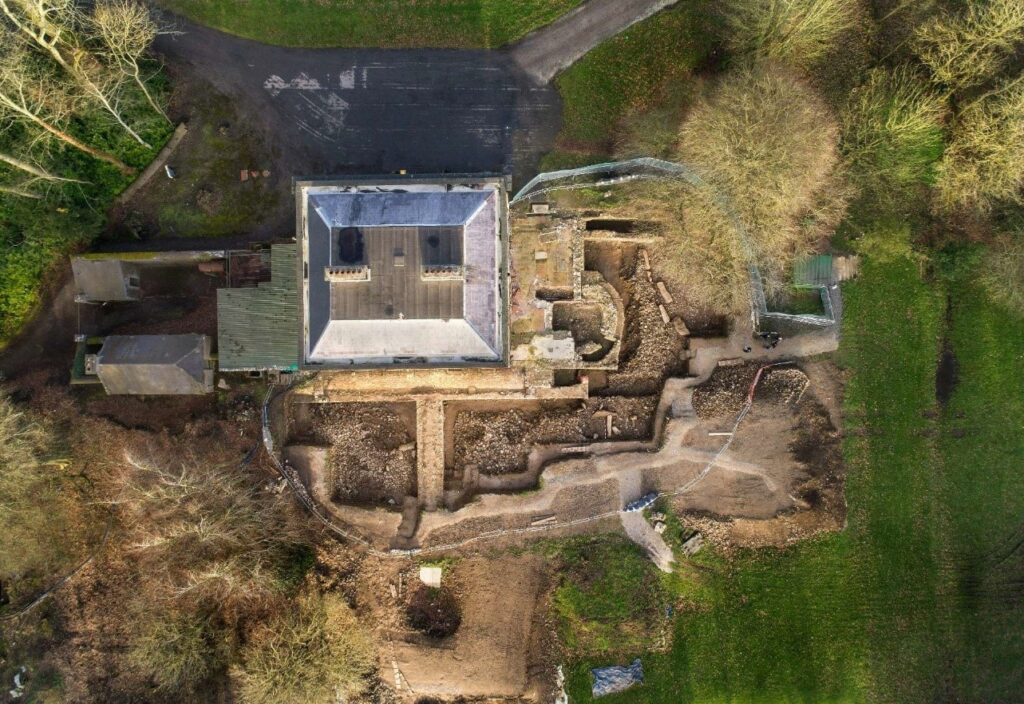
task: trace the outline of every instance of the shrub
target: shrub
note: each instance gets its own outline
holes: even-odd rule
[[[193,691],[212,676],[226,667],[228,652],[222,643],[217,643],[218,635],[203,616],[185,613],[156,613],[147,609],[137,621],[137,632],[129,646],[128,660],[148,675],[156,684],[159,690],[181,694]]]
[[[858,14],[857,2],[853,0],[723,0],[721,11],[727,31],[727,42],[734,51],[755,57],[781,60],[791,65],[806,68],[826,55],[839,35],[856,25]]]
[[[955,90],[987,82],[996,76],[1024,39],[1024,4],[1017,0],[974,0],[966,3],[966,11],[961,15],[942,14],[921,25],[914,34],[913,47],[923,62],[929,67],[937,81]]]
[[[365,689],[368,677],[375,667],[376,660],[372,642],[345,601],[339,596],[329,593],[319,597],[311,596],[300,598],[295,609],[273,617],[257,628],[242,653],[242,665],[235,673],[240,701],[246,704],[326,704],[357,694]]]
[[[944,98],[928,88],[926,82],[913,70],[903,67],[891,72],[881,68],[872,71],[863,85],[853,92],[842,115],[842,148],[852,179],[873,198],[889,198],[912,185],[934,183],[936,164],[941,157],[943,146],[942,124],[947,110]]]
[[[731,73],[695,107],[681,129],[678,159],[696,168],[708,186],[708,192],[665,203],[664,208],[682,209],[682,216],[667,221],[675,230],[667,233],[666,251],[674,251],[668,266],[691,267],[695,252],[712,257],[719,278],[732,280],[731,291],[739,290],[745,280],[745,269],[750,259],[760,267],[768,290],[782,288],[791,260],[810,251],[818,241],[830,233],[845,211],[848,191],[839,168],[838,124],[814,91],[782,68],[764,65]]]
[[[982,281],[992,298],[1024,317],[1024,225],[1015,232],[1002,235],[985,255]]]
[[[1024,82],[1017,79],[971,103],[962,111],[940,165],[937,184],[940,201],[948,209],[964,207],[987,212],[1000,202],[1024,204]]]

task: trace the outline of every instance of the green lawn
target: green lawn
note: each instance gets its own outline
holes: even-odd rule
[[[855,702],[1016,701],[1024,683],[1024,637],[1020,608],[1024,570],[1021,519],[1024,514],[1024,322],[995,307],[972,283],[972,270],[944,282],[923,281],[916,260],[900,255],[868,257],[858,280],[847,286],[842,357],[850,373],[846,396],[849,525],[847,531],[782,550],[747,551],[728,559],[710,552],[700,556],[700,589],[689,589],[693,606],[679,615],[672,651],[642,655],[649,681],[642,687],[601,701],[649,703],[702,702]],[[946,408],[935,401],[935,372],[943,335],[947,333],[959,362],[959,382]],[[588,669],[609,659],[582,660],[569,669],[569,689],[574,702],[590,702]],[[952,304],[948,325],[945,310],[947,290]]]
[[[677,107],[686,97],[693,69],[706,58],[711,48],[712,31],[708,24],[713,13],[700,0],[681,4],[634,26],[593,50],[557,78],[556,83],[563,100],[563,125],[555,151],[547,160],[546,167],[556,168],[602,160],[612,154],[615,135],[624,117],[669,106]]]
[[[965,701],[994,702],[1020,701],[1024,687],[1024,618],[1020,612],[1024,597],[1024,383],[1024,320],[989,302],[976,282],[976,272],[967,271],[950,285],[951,321],[949,336],[958,361],[959,383],[942,414],[938,447],[943,459],[942,501],[947,527],[941,557],[954,571],[950,592],[959,618],[953,625],[957,656],[948,675]]]
[[[612,535],[594,539],[580,538],[560,545],[557,554],[563,579],[554,593],[553,604],[559,619],[559,633],[566,646],[574,650],[597,654],[611,654],[644,648],[652,633],[657,633],[665,623],[664,608],[670,597],[644,554],[632,543],[622,536]]]
[[[583,0],[158,0],[158,4],[198,22],[229,33],[272,44],[300,47],[367,47],[406,48],[417,47],[496,48],[517,40],[533,29],[547,24],[579,4]]]

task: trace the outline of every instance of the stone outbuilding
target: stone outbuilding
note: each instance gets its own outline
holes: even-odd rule
[[[178,335],[144,335],[112,336],[105,338],[99,352],[86,358],[86,374],[96,374],[107,393],[113,395],[188,395],[209,393],[213,390],[214,368],[211,352],[211,340],[208,336],[195,334]]]

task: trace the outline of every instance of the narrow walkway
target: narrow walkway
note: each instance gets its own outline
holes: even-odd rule
[[[417,475],[419,504],[429,511],[433,511],[443,504],[445,459],[444,454],[444,402],[439,400],[418,400],[416,404],[417,440]]]
[[[679,0],[589,0],[552,23],[530,34],[511,48],[511,58],[540,85],[548,83],[561,71],[567,68],[605,40],[613,37],[634,24],[677,2]]]

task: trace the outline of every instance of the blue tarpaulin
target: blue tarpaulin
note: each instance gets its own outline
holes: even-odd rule
[[[635,500],[630,502],[625,506],[624,511],[629,512],[634,512],[643,510],[653,504],[658,499],[659,495],[657,492],[651,492]]]
[[[591,670],[593,682],[592,689],[592,697],[599,697],[624,691],[638,684],[643,684],[644,676],[641,660],[637,658],[628,666],[610,666]]]

